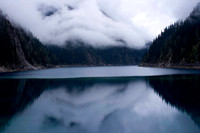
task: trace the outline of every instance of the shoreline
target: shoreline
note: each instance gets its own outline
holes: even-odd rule
[[[151,63],[142,63],[140,64],[139,65],[139,66],[144,67],[148,67],[163,68],[170,68],[185,69],[195,69],[200,70],[200,64],[170,64],[166,63],[168,64],[164,63],[153,64]]]
[[[116,65],[108,64],[104,64],[102,65],[52,65],[42,66],[40,65],[32,67],[21,67],[23,68],[17,67],[12,67],[14,66],[10,67],[0,66],[0,73],[13,72],[20,72],[32,70],[37,70],[50,69],[59,68],[63,68],[70,67],[68,68],[73,67],[97,67],[112,66],[129,66],[140,65],[138,64],[132,64],[124,65],[120,64]]]
[[[132,66],[137,65],[141,67],[147,67],[164,68],[169,68],[186,69],[195,69],[200,70],[200,64],[171,64],[161,63],[157,64],[149,63],[142,63],[140,64],[132,64],[124,65],[120,64],[116,65],[109,64],[95,65],[51,65],[43,66],[39,65],[32,67],[20,67],[22,68],[15,66],[6,67],[4,66],[0,66],[0,73],[13,72],[20,72],[32,70],[41,70],[46,69],[61,68],[70,67],[68,68],[73,67],[95,67],[112,66]]]

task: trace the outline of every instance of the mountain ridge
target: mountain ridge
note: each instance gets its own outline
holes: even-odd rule
[[[73,66],[103,66],[130,65],[134,65],[139,64],[142,58],[143,54],[146,50],[146,48],[142,49],[134,49],[127,46],[114,46],[97,48],[93,47],[88,44],[79,41],[77,42],[66,42],[66,45],[61,46],[53,45],[44,45],[35,37],[30,33],[25,31],[21,28],[13,24],[7,19],[2,12],[0,15],[0,72],[14,71],[35,70],[40,69],[60,67]]]
[[[44,67],[48,66],[48,64],[55,64],[52,62],[56,62],[56,59],[54,59],[53,55],[49,53],[49,50],[42,45],[39,40],[31,35],[32,34],[28,35],[23,29],[17,28],[8,20],[2,12],[0,14],[0,65],[1,71],[24,70],[33,70],[40,69]]]
[[[197,4],[197,5],[186,20],[184,21],[179,21],[173,24],[166,28],[165,29],[153,42],[148,51],[143,57],[142,66],[166,67],[170,67],[189,68],[196,68],[200,69],[200,3]]]

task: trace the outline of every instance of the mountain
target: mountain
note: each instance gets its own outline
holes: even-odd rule
[[[69,65],[75,65],[94,66],[114,65],[132,65],[139,64],[146,49],[145,48],[140,50],[129,48],[125,46],[119,46],[99,48],[95,48],[82,42],[78,42],[78,44],[74,44],[74,42],[68,42],[64,47],[60,47],[55,45],[51,45],[47,46],[50,51],[57,57],[60,64]]]
[[[198,67],[200,62],[200,4],[199,2],[188,18],[187,17],[185,21],[179,21],[174,24],[173,24],[168,27],[155,39],[147,52],[143,57],[142,65],[147,65],[169,67]]]
[[[18,70],[23,70],[36,69],[50,65],[54,65],[54,64],[58,63],[56,57],[52,54],[50,52],[37,38],[33,37],[30,33],[26,33],[25,31],[20,28],[18,28],[12,24],[10,22],[3,14],[4,13],[0,12],[0,66],[1,72],[3,69],[7,71]]]
[[[9,21],[4,14],[0,11],[0,71],[16,71],[38,69],[59,66],[67,65],[68,66],[91,66],[114,65],[134,65],[140,63],[143,55],[146,50],[145,48],[140,50],[127,47],[128,46],[116,46],[100,48],[95,48],[90,45],[86,44],[82,42],[78,41],[67,42],[65,46],[49,45],[44,45],[36,38],[30,33],[25,31]]]

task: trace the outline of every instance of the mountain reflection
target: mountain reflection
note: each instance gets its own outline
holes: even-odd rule
[[[184,112],[187,112],[192,118],[196,124],[200,127],[200,103],[199,105],[200,97],[200,80],[199,76],[193,76],[171,76],[155,78],[149,78],[149,83],[155,91],[156,92],[168,103],[171,105]]]
[[[134,131],[136,133],[150,132],[154,133],[183,132],[197,133],[199,130],[190,119],[191,118],[199,127],[200,123],[200,106],[197,101],[200,101],[200,89],[199,76],[186,76],[181,76],[144,77],[138,78],[97,78],[75,79],[53,79],[47,80],[43,79],[11,80],[0,80],[0,105],[2,108],[0,111],[0,122],[2,129],[0,129],[6,133],[19,132],[23,132],[30,133],[34,132],[43,133],[50,132],[96,133],[130,133]],[[183,113],[181,112],[186,112],[188,116]]]

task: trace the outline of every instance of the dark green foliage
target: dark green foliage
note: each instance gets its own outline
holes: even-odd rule
[[[55,55],[52,54],[39,40],[34,37],[29,33],[29,34],[24,33],[24,32],[21,28],[17,34],[22,45],[22,49],[24,53],[26,58],[28,61],[29,62],[34,65],[41,65],[45,66],[51,64],[58,64],[58,61]]]
[[[7,27],[8,22],[4,19],[0,17],[0,65],[8,65],[13,63],[14,64],[18,64],[19,62],[19,61],[16,55],[17,55],[16,50],[16,49],[15,45],[12,44],[9,34],[7,31],[8,30]]]
[[[129,48],[125,46],[120,46],[100,48],[95,48],[91,46],[85,44],[81,42],[69,42],[63,47],[53,45],[45,46],[36,38],[30,33],[26,33],[23,29],[14,27],[0,12],[0,67],[4,66],[5,67],[11,69],[19,69],[17,70],[26,69],[32,69],[32,66],[42,66],[63,65],[122,65],[132,65],[140,63],[142,57],[146,49],[142,49],[140,50]]]
[[[5,17],[1,12],[0,14],[0,66],[3,66],[11,68],[13,67],[17,68],[19,65],[19,68],[25,67],[26,64],[24,60],[25,60],[34,66],[41,65],[45,66],[51,64],[56,64],[58,63],[56,57],[52,54],[50,52],[46,47],[41,44],[41,42],[30,34],[25,33],[22,29],[14,27]]]
[[[143,60],[144,63],[159,63],[180,64],[190,64],[199,63],[200,61],[200,17],[192,17],[193,12],[184,22],[181,21],[174,24],[168,27],[154,40],[147,53],[144,55]]]
[[[129,65],[138,64],[141,60],[141,58],[143,54],[145,51],[145,49],[139,50],[129,48],[120,46],[111,47],[99,48],[95,48],[91,46],[86,45],[82,43],[79,43],[79,45],[74,45],[69,43],[64,47],[60,47],[52,45],[49,45],[48,47],[52,53],[56,55],[57,56],[59,61],[61,64],[74,65]]]

